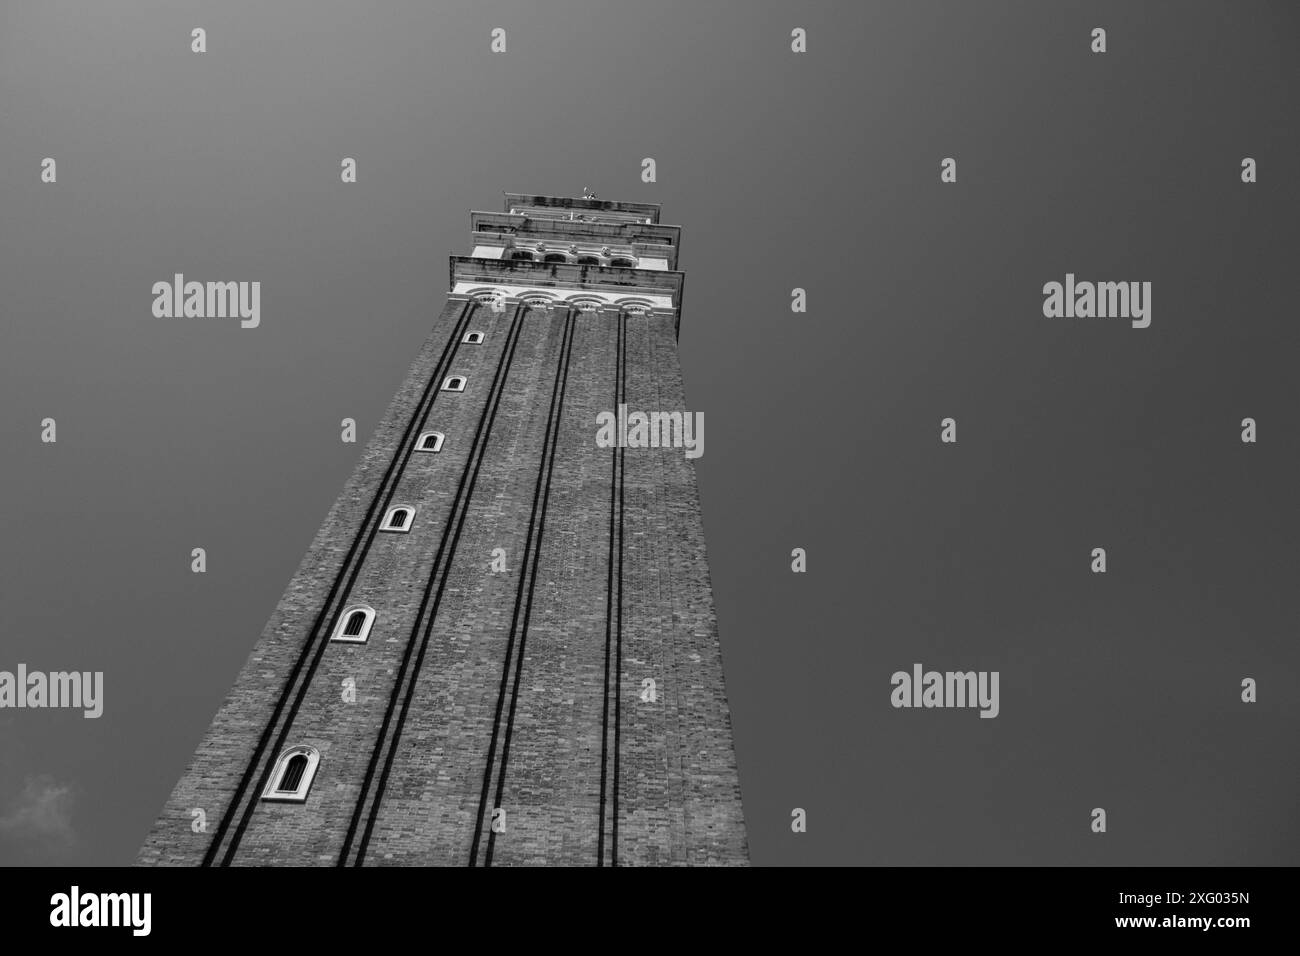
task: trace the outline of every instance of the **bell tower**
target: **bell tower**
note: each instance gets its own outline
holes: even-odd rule
[[[657,204],[605,201],[585,191],[580,199],[508,193],[501,212],[473,212],[471,255],[450,257],[447,299],[410,371],[138,855],[141,865],[702,865],[747,863],[747,847],[694,467],[673,430],[687,416],[677,348],[684,276],[678,267],[681,228],[661,223]],[[629,409],[651,421],[654,441],[600,442],[597,423]],[[197,809],[208,823],[196,833]]]

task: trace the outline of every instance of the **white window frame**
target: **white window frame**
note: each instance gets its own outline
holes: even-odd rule
[[[316,748],[298,745],[287,749],[280,755],[262,796],[264,801],[301,803],[305,802],[319,765],[320,755]],[[307,758],[307,765],[295,791],[280,791],[276,788],[282,779],[291,759],[298,754],[305,754]]]
[[[381,531],[393,533],[408,533],[412,528],[416,512],[416,507],[412,505],[398,504],[388,509],[380,526]],[[403,511],[407,514],[403,525],[395,526],[391,523],[394,514],[399,511]]]
[[[376,617],[376,611],[366,604],[348,606],[340,616],[331,640],[336,642],[349,643],[363,643],[367,641]],[[366,613],[366,618],[358,635],[344,635],[348,620],[358,611]]]
[[[462,341],[465,344],[482,344],[486,335],[481,331],[467,331]]]
[[[415,450],[419,452],[430,453],[437,453],[441,451],[446,436],[443,433],[436,431],[426,431],[420,435],[417,441]],[[433,447],[427,447],[425,443],[429,437],[435,437],[436,441]]]
[[[464,392],[467,382],[466,376],[458,374],[448,375],[442,386],[442,391],[457,392]],[[452,382],[458,382],[460,387],[453,387]]]

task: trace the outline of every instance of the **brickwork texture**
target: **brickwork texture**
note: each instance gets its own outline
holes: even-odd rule
[[[747,863],[746,839],[694,466],[680,447],[604,449],[595,440],[601,411],[687,411],[676,343],[677,310],[579,309],[449,295],[418,356],[141,850],[139,865],[739,865]],[[321,758],[303,802],[264,800],[263,793],[281,752],[296,745],[314,748]],[[344,611],[356,604],[375,609],[374,623],[364,644],[330,640]],[[378,530],[385,511],[399,504],[416,508],[409,533]],[[417,437],[429,429],[447,436],[439,453],[415,451]],[[464,392],[441,391],[444,378],[464,375]],[[462,341],[470,330],[484,332],[481,345]]]

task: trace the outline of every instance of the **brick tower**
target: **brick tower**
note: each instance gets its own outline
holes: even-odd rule
[[[618,414],[620,437],[632,412],[687,412],[676,346],[684,276],[676,269],[681,228],[660,223],[658,205],[507,194],[503,213],[473,212],[473,255],[450,258],[450,292],[413,366],[138,855],[144,865],[639,865],[747,863],[747,847],[695,475],[682,447],[640,447],[632,437],[612,449],[597,442],[598,415]]]

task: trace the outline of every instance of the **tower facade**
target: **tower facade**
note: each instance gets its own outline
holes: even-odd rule
[[[702,424],[686,410],[676,344],[684,277],[677,267],[681,228],[660,223],[658,205],[506,193],[503,213],[473,212],[473,255],[450,258],[450,291],[423,347],[139,854],[143,865],[642,865],[747,863],[747,846],[692,454],[702,452]]]

